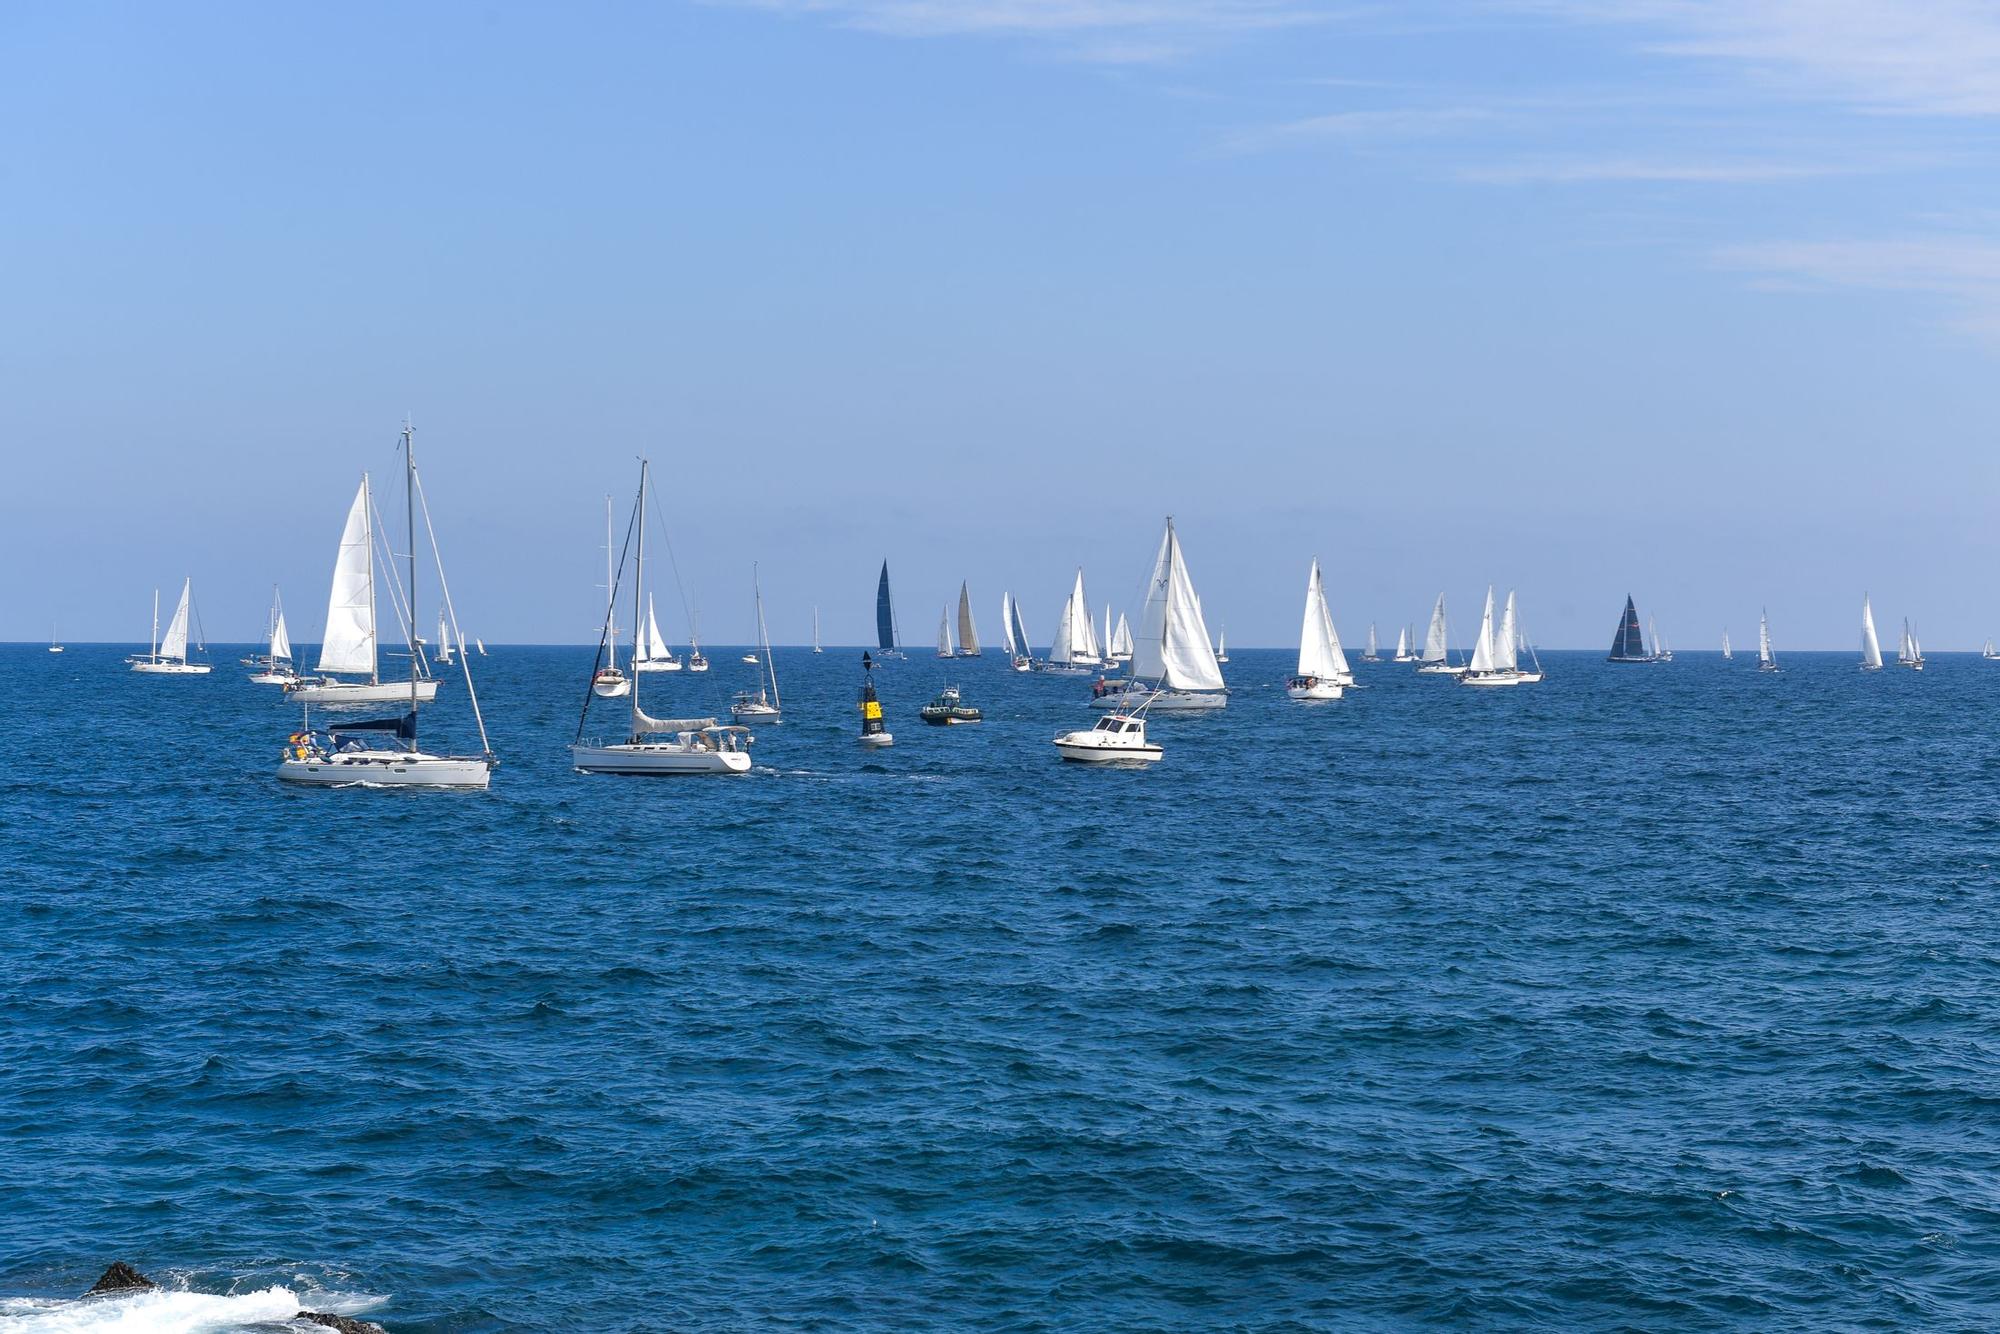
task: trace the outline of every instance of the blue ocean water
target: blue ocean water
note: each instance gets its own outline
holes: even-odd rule
[[[1541,687],[1477,692],[1380,664],[1339,704],[1300,707],[1281,697],[1289,653],[1238,652],[1225,714],[1154,722],[1166,759],[1141,772],[1060,765],[1048,736],[1088,721],[1086,681],[1015,677],[999,661],[890,663],[877,675],[898,744],[873,754],[854,745],[858,652],[779,650],[788,721],[761,733],[750,777],[649,781],[572,775],[566,757],[590,651],[502,647],[475,664],[502,767],[489,794],[285,790],[271,774],[296,713],[228,667],[200,680],[131,676],[111,648],[0,648],[0,1330],[101,1328],[111,1307],[64,1304],[117,1257],[209,1303],[171,1328],[247,1328],[290,1302],[362,1312],[396,1333],[503,1330],[1991,1327],[2000,1311],[2000,824],[1991,729],[2000,665],[1939,654],[1928,672],[1857,673],[1851,655],[1791,654],[1776,677],[1703,654],[1648,668],[1558,652]],[[708,677],[649,678],[653,712],[720,709],[751,672],[721,649]],[[988,714],[979,728],[924,729],[914,712],[949,676]],[[425,726],[469,745],[462,687],[451,684]]]

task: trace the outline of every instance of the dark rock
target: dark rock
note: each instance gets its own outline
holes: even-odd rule
[[[334,1329],[342,1334],[387,1334],[383,1327],[374,1323],[335,1314],[305,1311],[300,1310],[294,1318]]]
[[[111,1264],[86,1295],[93,1295],[126,1291],[154,1289],[157,1285],[122,1260]]]

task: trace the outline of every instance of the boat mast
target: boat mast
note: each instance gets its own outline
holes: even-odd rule
[[[158,631],[158,618],[159,590],[156,586],[153,599],[152,624],[152,639],[149,651],[149,658],[157,663],[159,642]]]
[[[379,625],[376,612],[375,580],[373,576],[374,555],[372,523],[375,512],[372,499],[372,482],[369,474],[364,471],[363,491],[364,503],[363,512],[364,534],[363,547],[368,552],[369,568],[368,586],[369,604],[369,630],[371,667],[370,684],[380,684]]]
[[[642,457],[637,520],[634,596],[634,625],[638,627],[643,594],[644,546],[644,524],[649,463]],[[642,714],[639,695],[639,672],[635,653],[634,666],[630,691],[631,727],[631,740],[636,742],[639,737]],[[609,560],[610,527],[607,527],[607,559]],[[609,524],[609,508],[606,520]]]
[[[414,722],[418,709],[418,650],[416,630],[417,620],[416,596],[417,592],[414,519],[415,507],[415,469],[413,451],[413,430],[407,419],[402,435],[405,458],[408,601],[407,635],[409,659],[411,734],[407,739],[407,749],[414,754],[417,750]]]

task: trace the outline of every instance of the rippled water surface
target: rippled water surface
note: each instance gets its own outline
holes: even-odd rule
[[[1302,1329],[1341,1326],[1992,1327],[2000,1310],[2000,937],[1994,864],[2000,664],[1941,654],[1926,673],[1854,671],[1851,655],[1791,655],[1777,677],[1707,655],[1649,668],[1556,653],[1541,687],[1475,692],[1380,664],[1337,705],[1284,701],[1285,653],[1239,652],[1226,714],[1154,723],[1167,758],[1145,772],[1060,765],[1047,737],[1088,720],[1083,681],[1014,677],[993,657],[949,669],[990,721],[946,732],[915,720],[947,669],[918,658],[879,673],[897,746],[874,754],[854,746],[858,653],[779,651],[788,721],[761,733],[750,777],[648,781],[571,775],[566,757],[589,650],[497,649],[477,666],[502,767],[489,794],[283,790],[271,775],[296,714],[228,667],[198,679],[132,677],[109,648],[0,648],[0,1294],[0,1328],[90,1328],[70,1298],[116,1257],[192,1292],[262,1298],[274,1284],[405,1333],[518,1329]],[[751,670],[721,651],[708,678],[657,677],[651,712],[719,709]],[[458,684],[425,723],[471,741]],[[272,1318],[247,1306],[176,1329]]]

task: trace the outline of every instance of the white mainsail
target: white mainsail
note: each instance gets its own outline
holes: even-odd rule
[[[1056,665],[1095,664],[1102,656],[1095,641],[1095,632],[1091,624],[1081,567],[1076,574],[1074,588],[1064,605],[1058,624],[1049,660]]]
[[[1397,643],[1394,653],[1394,657],[1399,660],[1409,657],[1409,630],[1407,626],[1399,630]]]
[[[1016,641],[1013,624],[1011,592],[1003,591],[1002,612],[1003,638],[1006,655],[1011,659],[1021,656]]]
[[[947,607],[941,614],[937,651],[940,657],[951,657],[953,652],[950,623],[950,611]]]
[[[1759,646],[1758,655],[1760,664],[1769,664],[1774,662],[1774,658],[1768,625],[1768,618],[1767,613],[1760,613]]]
[[[1315,557],[1310,566],[1303,618],[1297,673],[1298,677],[1330,682],[1342,682],[1349,672],[1339,647],[1325,598],[1320,568]]]
[[[274,591],[274,617],[269,647],[269,656],[276,661],[289,661],[292,655],[292,651],[285,619],[281,604],[276,604]]]
[[[1012,599],[1008,606],[1008,620],[1012,639],[1015,643],[1016,656],[1024,659],[1032,657],[1032,650],[1022,618],[1018,599]]]
[[[673,653],[658,626],[653,596],[649,593],[646,600],[646,616],[640,624],[634,650],[634,662],[646,662],[658,660],[673,661]]]
[[[1121,612],[1110,642],[1110,652],[1114,657],[1130,659],[1133,649],[1132,636],[1126,616]]]
[[[1225,686],[1172,522],[1169,517],[1149,586],[1149,593],[1135,641],[1130,675],[1137,680],[1156,681],[1165,689],[1181,691],[1219,691]]]
[[[1494,668],[1503,672],[1514,672],[1518,670],[1519,639],[1516,624],[1516,603],[1514,590],[1510,590],[1506,600],[1500,627],[1493,645]]]
[[[1493,590],[1490,585],[1485,602],[1480,629],[1470,662],[1470,672],[1483,673],[1496,670],[1494,643],[1494,601]]]
[[[1104,646],[1099,640],[1096,628],[1089,614],[1082,573],[1079,566],[1074,593],[1073,614],[1078,622],[1072,629],[1072,643],[1079,646],[1079,654],[1093,661],[1101,661],[1104,656]]]
[[[1883,663],[1880,645],[1869,599],[1864,593],[1861,646],[1862,652],[1862,664],[1865,668],[1878,669]]]
[[[1443,663],[1447,657],[1447,637],[1445,615],[1445,594],[1441,592],[1435,605],[1426,636],[1424,649],[1419,660],[1425,663]]]
[[[376,624],[373,573],[370,484],[365,474],[344,526],[332,578],[326,625],[316,670],[323,672],[364,674],[374,680],[377,669]]]
[[[1072,658],[1071,634],[1073,597],[1066,599],[1059,615],[1050,651],[1050,662],[1057,664],[1068,664]]]
[[[972,612],[967,584],[962,580],[958,609],[958,640],[960,652],[970,655],[979,655],[980,645]]]
[[[183,592],[168,628],[159,645],[158,658],[178,662],[185,662],[187,657],[188,631],[191,596],[191,576],[184,583]]]
[[[1368,628],[1368,634],[1365,652],[1368,658],[1378,657],[1378,644],[1376,626],[1372,621]]]

